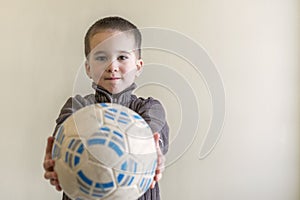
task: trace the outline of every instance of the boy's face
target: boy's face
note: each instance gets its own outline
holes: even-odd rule
[[[143,62],[141,59],[137,59],[137,55],[134,50],[136,49],[135,40],[133,35],[129,33],[126,33],[114,30],[105,30],[94,35],[90,39],[90,43],[91,51],[87,59],[86,66],[86,72],[89,77],[98,85],[109,91],[110,93],[115,94],[120,92],[127,88],[134,82],[136,77],[141,73]]]

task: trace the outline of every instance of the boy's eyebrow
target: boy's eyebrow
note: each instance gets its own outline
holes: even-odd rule
[[[99,54],[106,54],[106,52],[104,51],[98,50],[100,51],[96,51],[94,54],[94,55]]]
[[[118,50],[115,52],[119,53],[123,53],[130,54],[135,51],[131,50],[130,51],[124,50]],[[107,54],[107,51],[101,50],[99,50],[95,52],[94,55],[101,54]]]
[[[124,50],[120,50],[116,52],[129,54],[134,51],[132,50],[128,51]]]

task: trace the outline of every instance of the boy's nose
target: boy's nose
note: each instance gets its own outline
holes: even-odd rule
[[[117,60],[113,60],[108,66],[106,69],[106,71],[111,73],[112,72],[118,72],[119,70],[119,66]]]

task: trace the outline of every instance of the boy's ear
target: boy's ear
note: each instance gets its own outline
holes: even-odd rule
[[[85,68],[87,76],[91,79],[92,78],[90,70],[90,66],[87,60],[85,62]]]
[[[138,77],[142,72],[144,63],[142,59],[138,59],[136,62],[137,70],[136,77]]]

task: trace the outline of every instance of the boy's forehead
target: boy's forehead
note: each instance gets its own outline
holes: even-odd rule
[[[90,40],[90,46],[92,50],[92,52],[108,52],[123,51],[127,51],[129,52],[135,49],[136,47],[134,36],[130,32],[110,31],[109,30],[105,31],[99,32],[92,36]]]

